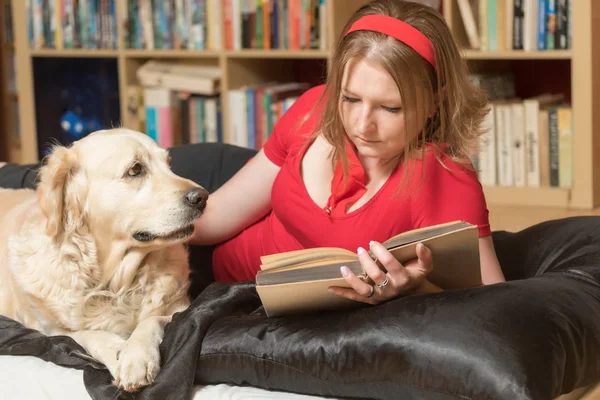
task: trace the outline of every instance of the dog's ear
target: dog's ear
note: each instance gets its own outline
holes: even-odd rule
[[[78,160],[73,150],[60,146],[56,146],[48,157],[46,163],[40,170],[40,180],[37,190],[40,207],[47,218],[46,234],[53,237],[59,237],[66,231],[71,231],[82,224],[83,205],[81,199],[81,191],[73,181],[79,169]]]

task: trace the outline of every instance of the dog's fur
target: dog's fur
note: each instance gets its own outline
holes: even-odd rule
[[[209,193],[193,182],[176,175],[169,169],[167,152],[142,133],[119,128],[96,132],[68,147],[55,147],[40,171],[40,181],[36,191],[25,189],[16,190],[0,189],[0,313],[48,335],[69,335],[93,357],[105,365],[113,376],[115,384],[130,392],[151,383],[158,372],[160,363],[159,345],[162,340],[164,327],[175,313],[188,307],[189,266],[187,253],[183,243],[193,233],[193,220],[200,216]]]

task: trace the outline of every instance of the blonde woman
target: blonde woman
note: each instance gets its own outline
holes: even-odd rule
[[[379,243],[391,236],[415,228],[455,220],[465,220],[479,227],[482,277],[485,284],[505,281],[494,250],[484,194],[467,156],[468,145],[480,135],[480,124],[486,113],[486,96],[469,82],[465,65],[443,17],[435,9],[413,2],[394,0],[375,0],[361,7],[348,21],[334,49],[331,69],[325,85],[309,89],[278,122],[263,149],[229,181],[211,195],[205,215],[197,221],[194,244],[218,244],[212,258],[215,279],[225,281],[254,279],[261,255],[318,246],[335,246],[356,250],[365,270],[376,285],[368,285],[342,266],[340,272],[353,289],[331,288],[334,293],[355,300],[373,304],[416,291],[440,291],[426,280],[427,274],[435,267],[430,252],[423,245],[418,251],[418,259],[403,266]],[[387,274],[378,268],[364,250],[368,245],[387,269]]]

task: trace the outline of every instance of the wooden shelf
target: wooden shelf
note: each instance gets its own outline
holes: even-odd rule
[[[174,49],[126,49],[122,50],[108,49],[29,49],[32,57],[84,57],[115,57],[120,54],[130,57],[149,58],[153,57],[162,58],[214,58],[224,55],[229,58],[268,58],[309,59],[327,59],[330,55],[329,51],[317,50],[284,50],[272,49],[268,50],[254,49],[230,50],[196,50]],[[523,60],[572,59],[572,52],[568,50],[542,51],[527,52],[523,51],[481,51],[464,49],[462,53],[464,58],[470,60],[509,60],[514,59]]]
[[[125,49],[121,50],[109,49],[29,49],[31,57],[53,57],[60,58],[79,57],[84,58],[91,57],[116,57],[120,55],[135,58],[216,58],[224,55],[229,58],[253,58],[298,59],[327,59],[329,56],[329,52],[320,50],[280,50],[276,49],[266,50],[253,49],[233,50],[208,50],[164,49]]]
[[[327,59],[329,55],[329,51],[313,50],[263,50],[243,49],[245,50],[227,51],[225,54],[230,58],[279,58],[283,59],[287,58],[292,59]]]
[[[86,58],[106,58],[117,57],[119,53],[119,50],[109,49],[30,49],[29,52],[32,57],[44,57],[67,58],[77,57]]]
[[[533,51],[521,51],[517,50],[511,51],[482,51],[465,49],[463,52],[463,57],[469,60],[540,60],[563,59],[572,59],[572,50]]]
[[[531,187],[512,187],[490,186],[484,186],[484,192],[488,203],[500,205],[516,205],[554,207],[559,207],[568,208],[570,200],[570,190],[561,188],[549,187],[541,187],[537,188]]]
[[[128,57],[151,58],[216,58],[220,56],[222,52],[217,50],[196,50],[174,49],[126,49],[121,51],[121,53]]]

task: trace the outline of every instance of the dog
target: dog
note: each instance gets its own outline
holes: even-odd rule
[[[95,359],[105,365],[114,378],[113,384],[131,393],[151,383],[161,368],[159,348],[165,327],[174,314],[188,308],[189,264],[185,242],[193,235],[195,219],[200,217],[207,203],[208,192],[197,184],[174,174],[169,167],[169,154],[145,134],[121,128],[94,132],[69,146],[55,146],[40,168],[38,189],[0,189],[0,314],[47,335],[66,335],[71,337]]]

